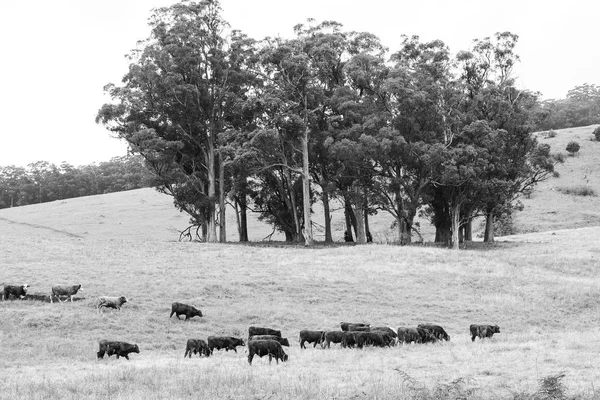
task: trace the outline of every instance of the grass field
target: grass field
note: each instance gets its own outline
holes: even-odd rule
[[[73,304],[15,300],[0,302],[0,399],[442,399],[485,399],[574,398],[600,398],[600,226],[578,227],[577,216],[596,213],[593,197],[572,212],[556,213],[556,222],[541,219],[536,204],[567,211],[569,196],[543,200],[548,188],[540,188],[520,215],[520,221],[540,222],[534,228],[545,231],[506,237],[494,245],[475,243],[460,252],[426,246],[400,247],[382,244],[304,247],[177,242],[178,232],[186,226],[187,218],[173,209],[169,198],[148,189],[0,210],[0,284],[31,284],[30,293],[48,294],[54,283],[82,283],[84,290]],[[300,329],[337,330],[341,321],[367,322],[395,327],[428,322],[443,324],[452,339],[450,343],[400,346],[387,349],[300,349],[297,340]],[[269,365],[267,359],[256,359],[249,367],[242,347],[237,353],[220,351],[210,358],[183,359],[186,340],[214,335],[246,336],[250,325],[278,328],[290,339],[289,362]],[[131,360],[95,359],[100,339],[120,340],[138,344],[142,352],[131,354]],[[173,300],[199,306],[205,316],[187,322],[168,317]],[[96,313],[95,302],[100,295],[126,295],[130,300],[120,312]],[[502,331],[489,341],[470,341],[469,325],[474,323],[498,324]],[[564,392],[542,392],[542,382],[564,374]],[[253,240],[262,240],[272,230],[252,219],[250,234]],[[389,221],[381,216],[372,220],[372,228],[385,240]],[[228,223],[230,241],[237,240],[233,218]],[[566,166],[591,155],[568,159]],[[338,235],[342,225],[334,218],[334,228]],[[558,180],[548,185],[568,184]],[[560,130],[557,139],[568,134]]]

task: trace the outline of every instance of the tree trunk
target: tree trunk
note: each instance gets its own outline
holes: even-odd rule
[[[451,205],[451,210],[452,232],[452,250],[459,250],[459,240],[460,218],[460,203],[457,201]]]
[[[488,243],[492,243],[495,241],[494,238],[494,208],[488,208],[486,211],[486,223],[484,235],[484,242]]]
[[[236,198],[239,205],[239,242],[248,242],[248,235],[247,212],[247,205],[246,196],[245,194]]]
[[[451,242],[451,224],[450,213],[447,201],[443,198],[443,194],[438,189],[434,193],[434,198],[431,204],[434,211],[434,223],[436,230],[435,243],[444,243],[448,246]]]
[[[311,215],[310,192],[309,158],[308,149],[308,127],[306,119],[307,117],[306,112],[306,96],[305,98],[305,129],[302,141],[303,169],[302,179],[303,187],[304,230],[305,247],[313,244],[313,237]]]
[[[365,222],[364,216],[365,212],[364,207],[364,202],[362,199],[362,191],[359,187],[355,187],[355,203],[354,212],[356,223],[356,243],[361,244],[366,244],[366,234],[364,222]]]
[[[293,214],[295,228],[294,241],[300,241],[302,236],[302,230],[299,218],[296,204],[296,200],[295,191],[293,185],[293,183],[289,169],[286,168],[284,173],[286,178],[288,191],[291,205],[291,210],[289,211]]]
[[[331,228],[331,216],[328,192],[323,188],[322,197],[323,207],[324,211],[325,227],[325,243],[333,243]]]
[[[224,164],[222,155],[219,151],[219,240],[222,244],[227,242],[226,227],[226,215],[225,192],[225,179]]]
[[[344,210],[346,226],[346,230],[344,235],[346,242],[354,242],[353,233],[353,225],[355,228],[356,224],[351,222],[354,215],[349,199],[344,195]]]
[[[208,229],[206,242],[216,243],[217,239],[215,217],[216,180],[215,171],[215,160],[214,137],[216,129],[215,130],[214,124],[211,124],[211,130],[210,130],[207,142],[207,164],[208,186]]]
[[[373,241],[372,235],[370,232],[369,224],[368,209],[368,205],[366,200],[365,199],[363,210],[364,214],[364,218],[365,232],[366,242],[369,243]]]
[[[470,217],[465,224],[464,230],[465,228],[464,240],[467,241],[472,241],[472,220]]]

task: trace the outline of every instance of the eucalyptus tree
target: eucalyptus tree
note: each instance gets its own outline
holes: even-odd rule
[[[244,35],[228,34],[228,24],[222,19],[219,1],[208,1],[197,2],[183,2],[155,10],[150,20],[151,33],[149,38],[130,54],[131,64],[121,87],[110,83],[105,89],[114,101],[100,108],[97,119],[129,144],[133,152],[141,154],[155,175],[159,189],[173,196],[176,207],[190,215],[192,224],[202,226],[208,242],[217,241],[216,229],[217,179],[219,159],[217,137],[230,126],[238,102],[248,90],[244,65],[246,60],[238,44],[246,41]]]

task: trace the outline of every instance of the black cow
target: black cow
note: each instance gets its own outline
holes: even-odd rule
[[[203,315],[201,311],[194,307],[189,305],[177,302],[172,302],[172,309],[169,317],[170,319],[174,313],[178,319],[180,319],[179,315],[185,315],[185,321],[195,316],[203,317]]]
[[[369,327],[370,325],[371,324],[357,323],[346,322],[342,322],[340,323],[341,329],[342,331],[346,331],[357,330],[355,329],[349,329],[351,325],[355,328],[358,327]]]
[[[349,331],[347,332],[342,332],[341,348],[342,347],[346,348],[348,347],[353,348],[356,344],[356,331]]]
[[[370,331],[372,332],[377,331],[382,332],[386,332],[391,335],[394,339],[398,337],[397,333],[391,328],[386,326],[381,326],[379,327],[370,327]]]
[[[475,341],[475,337],[479,337],[481,339],[488,338],[492,338],[494,333],[500,333],[500,329],[498,325],[478,325],[474,324],[470,326],[470,330],[472,341]]]
[[[24,299],[26,295],[27,289],[30,286],[26,284],[22,285],[4,285],[3,295],[3,299],[6,300],[12,295],[17,298]]]
[[[283,338],[273,335],[257,335],[250,337],[249,340],[275,340],[277,341],[283,346],[289,347],[290,346],[289,342],[287,338]]]
[[[139,353],[139,347],[135,344],[130,344],[125,342],[101,340],[99,343],[99,350],[97,354],[98,358],[103,358],[105,353],[110,357],[115,354],[117,359],[122,356],[129,360],[129,353]]]
[[[208,344],[208,348],[211,354],[213,354],[213,350],[216,349],[218,350],[223,349],[227,351],[232,350],[237,353],[236,346],[244,346],[245,344],[244,340],[240,338],[231,337],[227,336],[209,336],[207,339]]]
[[[324,339],[324,331],[320,331],[302,330],[299,335],[300,348],[306,348],[304,342],[313,343],[313,349],[318,344],[322,343]]]
[[[356,344],[358,348],[362,348],[369,345],[381,347],[389,346],[393,339],[388,333],[380,332],[356,332],[355,336]]]
[[[209,357],[211,353],[206,342],[200,339],[188,339],[186,346],[186,350],[184,355],[184,359],[189,353],[189,358],[192,358],[192,353],[200,356],[204,355],[207,357]]]
[[[341,343],[343,336],[345,332],[341,331],[326,331],[323,336],[323,340],[321,344],[323,348],[327,347],[328,348],[330,347],[330,343]]]
[[[250,326],[248,330],[248,336],[249,338],[253,336],[262,335],[272,335],[280,337],[282,337],[281,332],[282,331],[272,329],[270,328],[258,327]]]
[[[277,341],[273,340],[253,340],[248,342],[248,361],[251,366],[254,355],[257,355],[262,358],[263,356],[268,355],[269,357],[269,363],[271,363],[273,357],[275,358],[278,365],[279,359],[283,362],[288,361],[289,357],[283,350],[281,345]]]
[[[397,332],[398,336],[398,343],[411,343],[413,342],[418,343],[434,343],[438,340],[429,330],[421,328],[403,327],[399,327]]]
[[[425,329],[431,332],[433,336],[435,336],[438,340],[442,340],[449,341],[450,337],[446,332],[443,327],[433,324],[419,324],[418,327],[419,328]]]

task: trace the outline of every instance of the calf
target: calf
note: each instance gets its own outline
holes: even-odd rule
[[[231,337],[225,336],[209,336],[207,339],[209,352],[212,354],[214,349],[221,350],[219,349],[224,349],[227,351],[232,350],[237,353],[236,346],[244,346],[245,344],[244,340],[240,338]]]
[[[355,329],[350,329],[350,326],[355,327],[353,328],[360,327],[369,327],[370,325],[371,324],[358,323],[342,322],[340,323],[341,329],[342,331],[346,331],[357,330]]]
[[[330,343],[341,343],[345,332],[341,331],[328,331],[324,333],[324,336],[321,345],[324,349],[325,347],[330,348]]]
[[[282,337],[281,332],[282,331],[272,329],[270,328],[258,327],[251,326],[248,330],[249,335],[248,336],[249,338],[253,336],[262,335],[272,335],[280,337]]]
[[[204,355],[207,357],[209,357],[211,353],[206,342],[200,339],[188,339],[186,346],[186,350],[184,355],[184,359],[189,353],[189,358],[192,358],[192,353],[200,356]]]
[[[117,297],[101,296],[103,297],[99,297],[97,307],[98,313],[103,308],[111,308],[115,309],[120,310],[122,305],[127,302],[129,302],[127,298],[123,296]]]
[[[313,349],[318,344],[322,343],[324,339],[323,334],[324,336],[324,331],[320,331],[302,330],[299,335],[300,347],[305,349],[305,342],[313,343]]]
[[[250,337],[249,340],[275,340],[281,344],[283,346],[289,347],[290,346],[289,342],[287,338],[283,338],[273,335],[257,335]]]
[[[280,359],[283,362],[288,361],[289,357],[283,350],[281,345],[277,341],[271,340],[253,340],[248,342],[248,361],[251,366],[254,355],[257,355],[262,358],[263,356],[268,355],[269,357],[269,363],[271,363],[273,357],[276,359],[277,365]]]
[[[12,295],[17,298],[24,299],[26,295],[27,290],[29,286],[28,284],[23,284],[25,285],[4,285],[3,295],[3,299],[6,300]]]
[[[481,339],[488,338],[492,338],[494,333],[500,333],[500,329],[498,325],[478,325],[472,324],[474,325],[470,325],[470,330],[472,341],[475,341],[475,337],[479,337]]]
[[[185,315],[185,321],[195,316],[204,317],[201,311],[194,307],[189,305],[177,302],[172,302],[172,309],[169,317],[170,319],[174,313],[178,319],[182,319],[178,315]]]
[[[51,291],[50,300],[53,304],[53,297],[57,298],[59,302],[61,302],[60,297],[64,296],[68,297],[63,301],[66,302],[70,298],[71,302],[73,302],[73,298],[76,293],[82,289],[81,284],[77,285],[58,284],[53,286]]]
[[[125,342],[101,340],[99,343],[99,350],[96,356],[100,359],[103,358],[105,353],[110,357],[115,354],[117,359],[122,356],[129,360],[129,353],[139,353],[139,347],[135,344],[130,344]]]
[[[442,340],[449,341],[450,337],[446,332],[443,327],[439,326],[440,325],[428,324],[420,324],[419,323],[418,328],[422,328],[427,330],[431,332],[438,340]]]

